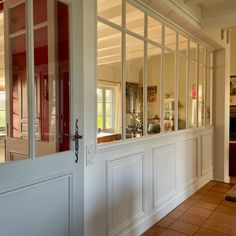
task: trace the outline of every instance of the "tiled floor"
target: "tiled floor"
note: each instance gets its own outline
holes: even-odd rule
[[[225,235],[236,236],[236,203],[227,201],[224,200],[224,195],[232,188],[233,184],[229,184],[211,181],[203,187],[196,193],[190,197],[161,220],[154,225],[141,236],[182,236],[186,235],[207,236],[223,236]],[[236,184],[236,178],[231,179],[231,183]]]

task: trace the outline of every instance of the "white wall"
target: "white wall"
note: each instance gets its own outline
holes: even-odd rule
[[[87,236],[124,235],[140,235],[153,224],[174,208],[191,194],[212,179],[213,167],[213,128],[190,130],[178,133],[152,137],[141,139],[134,141],[129,140],[126,143],[101,147],[97,151],[94,164],[86,167],[85,186],[85,198],[86,206],[85,231]]]

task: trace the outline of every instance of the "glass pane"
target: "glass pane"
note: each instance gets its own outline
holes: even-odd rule
[[[108,89],[105,90],[106,94],[106,102],[112,102],[112,90],[106,90]]]
[[[14,33],[18,31],[22,30],[26,28],[25,10],[25,3],[23,3],[19,5],[14,7],[9,10],[10,28],[10,33]]]
[[[121,25],[122,21],[121,12],[122,14],[122,0],[97,0],[97,15],[118,25]]]
[[[22,35],[12,38],[10,42],[11,58],[10,64],[13,70],[9,74],[9,79],[10,80],[6,79],[7,86],[10,86],[10,94],[7,94],[7,99],[9,99],[11,103],[6,106],[8,130],[8,134],[6,140],[6,151],[5,160],[8,161],[18,160],[28,158],[29,154],[28,151],[28,112],[28,87],[27,68],[26,45],[26,35],[22,33]],[[9,83],[9,80],[12,81]]]
[[[158,21],[152,17],[148,16],[148,39],[149,39],[156,42],[160,44],[162,44],[162,24]]]
[[[211,98],[212,76],[212,69],[207,68],[206,86],[206,126],[212,125],[211,124]]]
[[[176,50],[176,32],[168,27],[165,27],[165,46],[174,50]]]
[[[98,102],[97,105],[97,110],[98,116],[102,116],[103,114],[103,103]]]
[[[197,60],[197,44],[191,41],[190,40],[190,44],[189,55],[191,59]]]
[[[33,3],[34,20],[34,24],[37,24],[47,21],[47,0],[34,0]]]
[[[112,105],[110,113],[112,113],[112,122],[108,123],[104,120],[104,126],[98,126],[101,129],[97,135],[98,139],[98,143],[110,142],[111,141],[120,140],[122,137],[122,79],[122,69],[121,58],[122,60],[121,51],[122,53],[121,43],[122,39],[120,31],[113,28],[102,23],[98,22],[97,55],[97,85],[104,90],[100,91],[106,91],[106,95],[104,101],[98,97],[98,101],[106,102],[110,102]],[[105,126],[107,123],[108,127]],[[105,118],[105,110],[104,115]]]
[[[196,88],[197,80],[197,63],[193,62],[195,61],[190,61],[189,66],[189,80],[188,97],[188,112],[189,126],[190,128],[198,126],[197,125],[197,101],[196,103],[197,95],[197,86]]]
[[[202,63],[206,64],[206,59],[205,61],[206,56],[205,55],[206,49],[200,45],[199,46],[199,59],[200,63]]]
[[[128,3],[126,5],[126,28],[131,31],[138,34],[143,36],[144,34],[144,13],[132,5]]]
[[[103,122],[103,116],[97,116],[97,124],[98,130],[103,129],[103,125],[104,127]]]
[[[160,119],[161,115],[160,108],[160,91],[161,85],[160,87],[161,65],[161,54],[162,50],[161,49],[150,44],[148,44],[148,49],[147,54],[148,58],[147,63],[147,119],[148,117],[147,125],[148,125],[147,129],[147,133],[149,134],[153,134],[160,133]]]
[[[164,77],[163,78],[163,86],[164,100],[163,104],[164,114],[164,131],[166,132],[175,130],[174,129],[174,124],[175,116],[174,118],[175,112],[175,104],[174,100],[175,94],[175,75],[176,77],[175,68],[175,54],[171,52],[167,51],[165,51],[163,63],[164,63],[163,68]]]
[[[138,39],[128,35],[126,37],[126,138],[130,138],[139,137],[143,135],[143,74],[144,52],[144,42]]]
[[[205,104],[204,106],[205,100],[205,71],[206,67],[204,65],[200,64],[199,67],[199,74],[198,91],[198,125],[199,127],[204,126],[204,112]]]
[[[187,59],[183,57],[180,56],[179,58],[178,71],[178,128],[179,130],[186,129],[186,80],[187,70],[186,72],[187,66]]]
[[[97,101],[99,102],[103,102],[103,90],[98,88],[97,89]]]
[[[112,110],[113,106],[113,104],[111,103],[106,103],[106,115],[109,116],[107,115],[112,116],[113,112],[113,108]]]
[[[212,67],[212,54],[210,50],[208,49],[206,54],[207,56],[207,65],[208,67]]]
[[[113,127],[112,122],[112,116],[106,116],[106,127],[107,129],[111,129]]]
[[[47,26],[41,27],[34,31],[35,76],[35,102],[36,100],[35,123],[36,154],[36,156],[70,150],[70,90],[69,86],[70,82],[70,78],[69,43],[69,16],[68,5],[58,1],[52,1],[48,0],[47,3],[49,6],[50,11],[48,17],[56,16],[55,22],[48,22]],[[49,47],[49,39],[52,40],[54,37],[54,41],[51,41]]]
[[[180,34],[178,40],[179,49],[179,53],[180,53],[186,56],[188,55],[188,39],[185,37],[181,35]]]

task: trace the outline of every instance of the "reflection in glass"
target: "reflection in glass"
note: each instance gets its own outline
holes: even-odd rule
[[[142,36],[144,35],[144,13],[137,8],[132,5],[128,3],[126,3],[126,28],[131,31]]]
[[[158,21],[152,17],[148,16],[148,39],[149,39],[160,44],[162,44],[162,24]]]
[[[189,80],[188,85],[189,83],[188,94],[188,111],[189,127],[192,128],[197,126],[197,63],[193,61],[190,61],[189,64]]]
[[[34,32],[34,48],[35,70],[35,100],[36,104],[35,109],[35,129],[36,151],[37,156],[58,152],[70,150],[70,90],[69,86],[70,82],[70,73],[69,69],[70,65],[69,56],[69,18],[68,5],[58,1],[51,1],[47,0],[48,8],[51,9],[48,17],[55,15],[57,16],[54,23],[49,22],[45,27],[44,24],[38,25]],[[38,19],[36,22],[43,20],[47,23],[45,16],[38,16],[33,19]],[[55,41],[49,41],[53,39]]]
[[[147,120],[148,118],[147,125],[148,125],[147,129],[147,133],[149,134],[153,134],[160,133],[160,119],[161,115],[160,108],[160,90],[161,86],[160,82],[161,70],[161,48],[156,47],[150,44],[148,44],[147,59]]]
[[[128,35],[126,37],[126,91],[125,89],[126,95],[126,138],[130,138],[139,137],[143,135],[143,84],[144,84],[143,80],[144,56],[144,42],[138,39]]]
[[[166,25],[165,28],[165,46],[171,49],[176,50],[176,32],[168,27]]]
[[[15,33],[19,31],[24,30],[26,27],[25,11],[26,11],[25,7],[26,7],[25,3],[22,3],[14,7],[10,8],[9,12],[10,28],[10,33]]]
[[[184,57],[179,56],[178,67],[178,128],[179,130],[186,129],[186,80],[187,70],[186,72],[187,66],[187,59]]]
[[[97,139],[98,143],[101,143],[119,140],[122,138],[122,90],[121,55],[121,32],[113,28],[102,23],[98,22],[97,31],[98,29],[97,36],[98,34],[97,43],[97,128],[98,132],[97,135]]]
[[[205,112],[204,114],[205,102],[205,69],[206,67],[204,65],[200,64],[199,67],[199,73],[198,90],[198,125],[199,127],[204,126],[204,120]]]
[[[97,0],[97,15],[109,21],[118,25],[121,25],[122,19],[121,15],[122,9],[122,0]]]
[[[175,108],[175,104],[174,100],[175,96],[175,79],[176,75],[175,70],[175,54],[166,50],[164,54],[163,67],[163,71],[164,75],[163,80],[163,87],[164,99],[163,104],[164,114],[164,131],[166,132],[175,130],[174,129],[174,124],[175,116],[174,118]]]

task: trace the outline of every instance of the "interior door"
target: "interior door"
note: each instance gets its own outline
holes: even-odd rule
[[[3,27],[1,38],[3,38],[4,57],[0,57],[4,72],[6,100],[6,134],[2,134],[5,143],[4,160],[0,167],[0,235],[9,236],[40,236],[44,235],[53,236],[68,236],[83,235],[83,139],[81,141],[77,164],[72,140],[75,129],[75,122],[79,117],[79,130],[83,129],[82,109],[81,88],[80,84],[82,80],[80,70],[82,66],[81,57],[78,50],[81,42],[78,28],[81,26],[81,1],[75,0],[5,0],[3,5],[1,5],[0,28]]]

